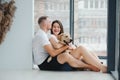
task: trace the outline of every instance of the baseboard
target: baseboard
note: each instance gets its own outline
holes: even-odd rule
[[[111,71],[111,73],[112,77],[116,80],[119,80],[118,71]]]

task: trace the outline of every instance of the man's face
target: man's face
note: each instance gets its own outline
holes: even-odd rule
[[[51,28],[51,21],[48,17],[44,22],[45,27],[46,25],[47,30],[50,30]]]

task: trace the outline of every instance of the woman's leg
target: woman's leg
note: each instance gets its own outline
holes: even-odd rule
[[[71,52],[71,56],[72,55],[77,58],[79,59],[82,55],[85,62],[87,62],[87,63],[97,67],[98,68],[104,72],[108,71],[107,70],[106,66],[105,66],[102,64],[101,63],[99,59],[95,57],[95,54],[94,56],[85,48],[81,46],[78,47],[74,50]]]
[[[68,63],[69,65],[75,68],[85,68],[90,69],[94,71],[98,71],[100,70],[96,67],[85,63],[73,57],[71,54],[67,53],[61,53],[63,54],[58,55],[57,59],[60,64]]]
[[[99,58],[96,54],[97,53],[92,52],[91,50],[90,52],[97,60],[97,61],[101,63],[101,62]]]
[[[81,59],[81,55],[82,57],[81,53],[78,52],[78,49],[74,49],[76,50],[72,50],[74,51],[70,54],[73,56],[78,59]],[[101,62],[97,55],[91,51],[82,46],[79,46],[86,49],[86,51],[88,51],[91,55],[92,56],[97,59],[98,62]],[[75,54],[74,55],[74,53],[75,53]]]

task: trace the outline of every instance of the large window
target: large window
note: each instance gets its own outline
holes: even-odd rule
[[[107,0],[74,0],[74,44],[79,45],[77,46],[81,45],[85,46],[89,49],[96,53],[98,56],[102,56],[106,57],[107,55]]]
[[[95,52],[98,56],[107,56],[107,0],[74,0],[74,44],[80,46],[78,45],[83,45]],[[40,16],[45,15],[49,16],[50,17],[52,21],[57,19],[61,21],[63,24],[65,32],[69,33],[70,27],[69,28],[70,24],[70,0],[58,0],[60,1],[52,0],[34,0],[34,18],[35,22],[34,27],[35,27],[34,31],[35,33],[38,29],[38,26],[37,21]]]

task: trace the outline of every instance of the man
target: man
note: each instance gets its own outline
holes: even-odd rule
[[[47,33],[51,28],[51,23],[50,19],[46,16],[43,16],[39,18],[38,23],[40,27],[40,29],[36,34],[33,40],[33,48],[34,60],[35,62],[38,66],[40,70],[51,70],[64,71],[68,71],[75,70],[75,68],[86,68],[90,69],[94,71],[99,71],[99,69],[91,65],[85,63],[69,54],[61,54],[62,52],[68,48],[70,47],[67,45],[64,46],[58,49],[54,49],[50,42],[48,36],[47,38]],[[53,60],[48,63],[47,61],[49,57],[49,55],[53,57],[52,59]],[[87,55],[84,55],[84,53],[81,54],[85,56]],[[81,48],[80,50],[82,51]]]
[[[57,58],[56,56],[68,48],[68,46],[65,46],[61,48],[56,50],[54,49],[49,41],[49,38],[47,37],[47,33],[51,28],[51,23],[50,19],[46,16],[43,16],[39,18],[38,23],[40,27],[40,29],[36,34],[33,40],[33,48],[34,60],[35,62],[41,70],[61,70],[59,71],[66,70],[71,70],[71,67],[69,65],[65,64],[60,64],[57,62]],[[50,54],[53,58],[54,57],[50,63],[47,63],[47,59]]]

